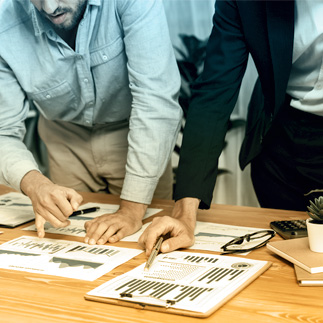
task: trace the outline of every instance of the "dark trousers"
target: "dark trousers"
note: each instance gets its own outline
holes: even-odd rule
[[[289,106],[290,100],[286,100],[285,106],[281,109],[281,113],[277,117],[265,138],[262,153],[251,162],[251,176],[256,194],[261,207],[292,210],[306,211],[310,201],[322,194],[323,192],[304,196],[309,191],[317,189],[323,189],[323,117],[297,110]]]

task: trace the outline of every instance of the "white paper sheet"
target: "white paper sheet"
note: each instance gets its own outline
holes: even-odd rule
[[[129,272],[115,278],[87,293],[89,295],[107,298],[113,298],[126,301],[144,303],[181,309],[197,312],[205,313],[232,293],[253,276],[268,263],[264,261],[252,260],[229,256],[221,256],[210,254],[193,253],[176,251],[171,253],[158,255],[149,271],[144,271],[145,263]],[[176,303],[171,304],[172,300]]]
[[[232,240],[237,237],[244,236],[244,235],[263,230],[268,230],[264,229],[249,227],[237,226],[220,224],[214,223],[202,222],[198,221],[194,232],[195,238],[195,244],[189,249],[206,250],[214,251],[218,252],[222,252],[221,246]],[[257,242],[253,243],[257,245]]]
[[[108,214],[116,212],[119,208],[119,205],[115,204],[111,204],[99,203],[90,202],[85,204],[84,204],[79,208],[82,209],[89,208],[98,206],[101,209],[96,212],[86,214],[86,216],[93,217],[93,218],[104,214]],[[152,208],[148,208],[143,218],[144,219],[145,219],[162,211],[163,209]]]
[[[69,218],[71,223],[69,226],[62,228],[54,228],[51,224],[47,222],[44,227],[45,232],[66,235],[76,236],[81,237],[85,237],[86,232],[84,228],[85,222],[101,215],[105,214],[109,214],[113,213],[117,211],[120,205],[98,203],[94,203],[90,202],[92,203],[87,203],[83,205],[79,209],[83,209],[97,206],[100,207],[100,210],[90,213]],[[144,218],[145,219],[163,210],[162,209],[148,208]],[[36,231],[35,225],[31,225],[23,229],[29,231]],[[135,234],[128,240],[124,241],[137,241],[136,237],[139,236]]]
[[[258,231],[267,229],[262,229],[258,228],[237,226],[228,225],[197,221],[195,231],[194,233],[195,237],[195,242],[193,246],[188,249],[205,250],[220,252],[224,252],[221,248],[223,245],[237,237],[238,237]],[[134,234],[130,236],[128,236],[126,241],[130,241],[137,242],[139,237],[150,223],[146,223],[140,230]],[[244,253],[240,255],[245,255],[248,253]],[[251,243],[247,246],[251,247]],[[255,241],[254,244],[258,244]]]
[[[0,196],[0,225],[2,225],[10,227],[14,227],[32,220],[34,220],[35,216],[33,210],[31,200],[26,196],[20,193],[16,192],[11,192]]]
[[[140,254],[142,250],[103,245],[99,246],[90,246],[87,244],[71,241],[51,239],[41,239],[36,237],[22,236],[5,243],[0,246],[0,268],[30,272],[78,279],[92,281],[132,258]]]

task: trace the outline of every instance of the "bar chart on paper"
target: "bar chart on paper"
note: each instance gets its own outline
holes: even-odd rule
[[[144,271],[144,264],[127,273],[113,279],[86,294],[85,299],[106,302],[110,299],[126,302],[130,306],[135,303],[140,304],[144,303],[152,306],[183,310],[180,314],[195,316],[191,313],[200,313],[200,316],[207,316],[227,300],[257,277],[270,266],[269,262],[246,259],[235,257],[206,254],[200,254],[176,251],[168,254],[159,254],[149,271]]]
[[[0,268],[38,273],[92,281],[139,254],[143,251],[141,250],[102,245],[103,246],[91,246],[82,243],[70,241],[50,239],[42,239],[35,237],[23,236],[7,242],[0,246]]]

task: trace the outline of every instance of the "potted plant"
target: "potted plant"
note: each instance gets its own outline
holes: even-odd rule
[[[308,234],[309,242],[310,249],[315,252],[323,252],[323,196],[319,196],[319,197],[314,199],[314,202],[310,200],[310,206],[307,206],[308,210],[307,214],[311,217],[306,220]]]

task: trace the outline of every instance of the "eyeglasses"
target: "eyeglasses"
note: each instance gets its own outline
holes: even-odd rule
[[[221,254],[237,253],[241,253],[246,252],[263,247],[271,238],[275,236],[275,231],[271,230],[262,230],[253,233],[244,235],[245,236],[238,237],[230,241],[221,247],[221,248],[224,252]]]

